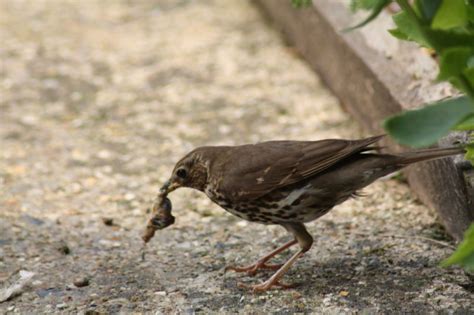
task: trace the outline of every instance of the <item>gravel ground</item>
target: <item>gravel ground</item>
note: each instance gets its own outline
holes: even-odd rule
[[[434,238],[448,243],[432,212],[415,200],[401,179],[385,179],[365,189],[367,197],[348,201],[308,227],[316,239],[312,250],[285,276],[287,281],[299,283],[298,288],[255,295],[236,286],[238,281],[249,283],[265,280],[271,273],[263,271],[254,278],[224,271],[225,264],[246,264],[290,238],[281,227],[259,225],[241,221],[213,205],[203,194],[185,189],[171,194],[177,224],[157,234],[148,246],[146,261],[141,261],[141,238],[147,216],[146,210],[177,159],[195,146],[206,144],[234,144],[273,139],[317,139],[331,137],[360,137],[362,133],[291,47],[284,46],[278,34],[265,24],[256,9],[246,1],[216,1],[36,0],[0,0],[1,113],[0,118],[0,282],[21,268],[35,273],[32,285],[21,295],[0,304],[0,313],[104,312],[219,313],[309,312],[322,313],[382,313],[473,312],[473,284],[461,269],[439,269],[438,262],[452,251],[450,247],[430,241]]]

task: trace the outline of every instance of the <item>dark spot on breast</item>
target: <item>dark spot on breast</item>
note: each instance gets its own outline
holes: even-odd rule
[[[249,213],[248,216],[248,217],[250,220],[254,220],[256,217],[257,216],[253,213]]]
[[[286,210],[290,210],[293,208],[291,206],[287,205],[282,208],[282,209]]]
[[[270,194],[266,195],[264,200],[267,202],[273,202],[278,201],[284,198],[285,195],[287,195],[287,192],[284,196],[282,193],[277,193],[277,191],[275,191]]]
[[[251,212],[258,212],[261,210],[257,207],[249,207],[247,210]]]
[[[301,202],[301,198],[297,199],[291,204],[292,206],[296,206],[300,204]]]
[[[259,201],[261,202],[257,202],[256,205],[257,206],[261,208],[269,208],[270,206],[270,204],[265,202]]]

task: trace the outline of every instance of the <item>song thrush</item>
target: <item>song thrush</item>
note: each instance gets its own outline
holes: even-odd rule
[[[278,281],[300,256],[311,248],[313,239],[306,229],[304,224],[322,216],[335,206],[356,195],[358,191],[381,177],[400,169],[412,163],[463,153],[463,148],[443,148],[422,150],[397,154],[379,154],[372,151],[377,148],[372,145],[384,136],[377,136],[359,140],[346,140],[332,139],[317,141],[274,141],[236,146],[209,146],[197,148],[182,158],[176,165],[166,186],[166,194],[180,187],[189,187],[203,192],[214,202],[229,212],[245,220],[267,224],[277,224],[282,226],[293,235],[294,239],[247,267],[230,267],[226,269],[253,274],[260,268],[279,270],[266,281],[252,287],[254,291],[263,291],[273,286],[288,287]],[[284,265],[268,265],[267,261],[273,256],[298,243],[300,248]]]

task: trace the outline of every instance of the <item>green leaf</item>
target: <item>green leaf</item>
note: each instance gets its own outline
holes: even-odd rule
[[[465,70],[469,67],[471,57],[474,58],[474,49],[467,47],[455,47],[453,48],[449,48],[445,50],[441,53],[440,62],[440,70],[437,79],[440,80],[447,80],[453,77],[460,75]]]
[[[403,11],[396,14],[392,17],[395,24],[396,24],[397,28],[389,31],[394,37],[404,40],[414,41],[425,47],[435,48],[439,52],[441,52],[448,48],[455,47],[467,47],[474,48],[474,33],[468,31],[457,29],[444,30],[438,29],[432,29],[428,26],[419,25],[404,11]]]
[[[352,0],[350,4],[350,7],[353,12],[360,10],[372,10],[378,6],[380,1],[378,0]]]
[[[470,114],[467,116],[456,125],[454,129],[456,130],[463,131],[467,131],[474,130],[474,114]]]
[[[427,21],[418,21],[405,11],[403,11],[393,15],[393,20],[397,27],[398,28],[388,31],[395,37],[404,40],[414,41],[425,47],[434,48],[439,53],[443,52],[445,49],[453,47],[469,47],[474,49],[474,32],[469,28],[462,28],[458,27],[453,29],[432,29],[429,25],[425,25]],[[429,17],[429,12],[425,13]]]
[[[464,234],[464,239],[459,245],[455,252],[451,256],[444,260],[441,264],[444,267],[456,264],[461,265],[467,269],[465,270],[474,271],[474,222]]]
[[[408,41],[410,40],[406,34],[402,32],[398,29],[391,29],[387,31],[393,36],[401,40],[405,40]]]
[[[342,30],[343,32],[347,32],[364,26],[373,20],[378,16],[385,6],[389,4],[392,0],[372,0],[369,7],[372,10],[368,17],[364,20],[356,25]],[[370,1],[366,1],[364,2],[368,2]]]
[[[308,7],[309,6],[312,4],[312,0],[291,0],[292,6],[296,8]]]
[[[431,22],[431,21],[435,15],[439,7],[442,2],[442,0],[416,0],[415,4],[417,9],[417,10],[422,18],[426,21]]]
[[[468,19],[471,23],[474,22],[474,2],[470,1],[472,2],[468,3],[467,8],[467,13]]]
[[[431,47],[427,40],[415,21],[404,11],[403,11],[396,14],[392,17],[395,24],[396,24],[397,28],[389,31],[392,35],[398,38],[416,42],[423,46],[427,47]]]
[[[446,29],[458,27],[462,27],[466,25],[468,21],[468,9],[465,0],[443,0],[441,5],[438,10],[432,22],[432,27],[436,29]]]
[[[384,127],[393,138],[400,143],[414,147],[422,147],[432,145],[439,139],[447,134],[451,129],[468,115],[474,112],[474,104],[468,97],[462,96],[460,97],[442,100],[428,105],[420,109],[410,111],[406,111],[400,114],[388,118],[384,123]]]
[[[466,68],[460,75],[456,77],[450,77],[449,82],[454,86],[468,95],[470,95],[471,92],[474,87],[474,68]]]
[[[473,68],[474,68],[474,56],[470,58],[469,59],[467,62],[468,67]]]
[[[469,161],[474,165],[474,146],[470,145],[466,147],[466,153],[464,158]]]
[[[474,88],[474,65],[471,65],[469,68],[464,70],[464,75],[469,82],[472,88],[473,86]]]
[[[443,52],[445,50],[449,48],[456,47],[465,47],[474,48],[474,33],[470,32],[466,32],[457,30],[433,30],[426,26],[423,30],[430,38],[431,43],[439,52]]]

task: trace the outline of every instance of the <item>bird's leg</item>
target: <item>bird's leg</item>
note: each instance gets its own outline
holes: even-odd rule
[[[294,263],[294,262],[304,254],[304,250],[301,249],[291,257],[281,268],[266,281],[260,284],[256,285],[246,285],[239,282],[239,286],[245,288],[251,288],[253,292],[262,292],[267,290],[274,286],[277,286],[283,288],[291,288],[295,285],[280,283],[280,279],[288,270]]]
[[[226,266],[225,271],[230,270],[237,272],[246,272],[250,275],[255,275],[258,269],[267,269],[276,270],[283,266],[281,264],[273,265],[269,265],[265,263],[276,255],[287,249],[297,243],[297,239],[293,239],[295,240],[290,241],[263,257],[253,264],[245,267],[230,266]]]
[[[260,284],[251,286],[242,285],[240,286],[252,288],[253,292],[258,292],[265,291],[269,289],[274,286],[278,286],[284,288],[290,288],[293,286],[285,284],[279,282],[280,279],[296,261],[299,258],[307,251],[312,247],[313,239],[307,231],[303,223],[295,223],[293,224],[289,224],[283,225],[287,230],[294,235],[299,244],[301,249],[290,258],[275,274],[266,281]]]

